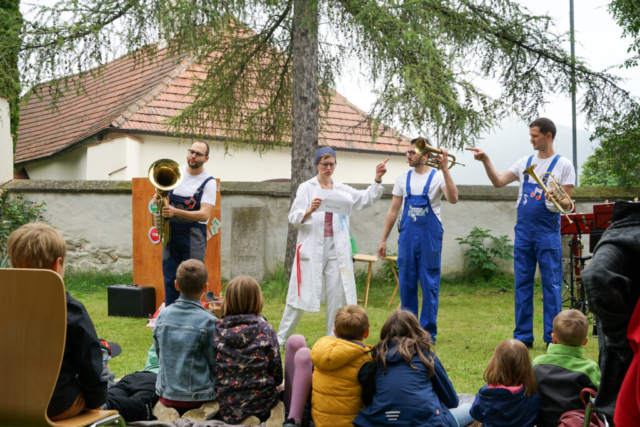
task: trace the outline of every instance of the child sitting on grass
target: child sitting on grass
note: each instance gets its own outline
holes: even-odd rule
[[[73,417],[86,410],[100,409],[107,400],[107,380],[101,378],[103,361],[101,346],[93,324],[83,305],[66,292],[67,316],[67,332],[63,359],[56,385],[47,410],[47,417],[54,422]],[[60,233],[48,225],[41,223],[30,223],[20,227],[11,234],[7,243],[7,251],[13,268],[28,268],[49,269],[54,271],[64,278],[64,262],[66,251],[66,243]]]
[[[208,283],[208,273],[204,264],[199,260],[191,259],[184,262],[178,267],[175,284],[181,295],[175,303],[162,310],[158,315],[153,333],[154,343],[159,365],[156,387],[156,392],[160,398],[153,413],[161,422],[175,422],[180,416],[202,421],[210,418],[218,412],[215,373],[216,368],[213,345],[213,340],[216,318],[205,310],[200,300]]]
[[[222,319],[216,324],[214,343],[216,357],[218,400],[220,404],[220,418],[227,424],[245,424],[256,425],[269,419],[273,408],[279,403],[276,387],[283,382],[283,372],[276,332],[261,314],[263,307],[263,299],[260,287],[256,280],[248,276],[239,276],[230,281],[227,287],[222,309]],[[280,405],[273,418],[268,423],[282,425],[284,418],[284,405]]]
[[[373,376],[373,367],[371,354],[372,347],[362,342],[369,334],[369,320],[366,311],[357,305],[348,305],[339,309],[335,317],[334,333],[337,337],[325,336],[316,342],[311,352],[311,359],[314,369],[312,382],[313,386],[311,412],[316,427],[345,427],[352,426],[354,418],[364,408],[365,404],[370,404],[372,397],[371,387]]]
[[[458,407],[459,400],[442,364],[433,352],[430,334],[422,329],[415,315],[409,311],[397,310],[390,315],[380,331],[380,342],[373,348],[373,358],[375,366],[375,393],[372,404],[361,411],[355,419],[353,425],[362,427],[395,426],[430,427],[434,426],[461,427],[468,425],[473,421],[469,414],[470,404],[463,404]]]
[[[533,362],[533,371],[538,384],[538,392],[540,397],[541,405],[538,421],[538,427],[556,427],[562,414],[567,411],[584,409],[584,405],[581,400],[580,393],[582,389],[589,388],[597,392],[600,382],[600,372],[597,363],[583,356],[583,347],[588,343],[588,321],[584,314],[577,310],[566,310],[559,313],[554,319],[552,336],[553,344],[549,345],[546,355],[538,356]]]
[[[535,426],[540,405],[537,393],[537,387],[528,350],[524,343],[513,339],[502,341],[496,348],[494,354],[484,373],[484,379],[487,384],[479,390],[470,412],[472,417],[477,421],[482,422],[484,427],[497,427],[508,426],[531,427]]]

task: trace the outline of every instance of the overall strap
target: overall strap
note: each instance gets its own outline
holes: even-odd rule
[[[527,163],[525,169],[529,167],[531,164],[533,157],[533,155],[532,155],[528,158]],[[525,184],[528,183],[529,179],[529,174],[524,173],[524,182]]]
[[[200,198],[202,193],[203,193],[205,187],[208,182],[214,179],[212,176],[210,177],[209,177],[202,183],[193,196],[193,198],[198,199]]]
[[[550,165],[547,171],[547,172],[551,172],[554,168],[556,164],[560,158],[561,157],[560,154],[556,154],[556,155]]]
[[[411,191],[410,182],[412,171],[413,170],[409,170],[407,174],[406,185],[406,191],[407,197],[411,196]]]
[[[424,188],[422,196],[427,197],[430,186],[431,183],[436,171],[435,169],[432,169],[427,182]]]

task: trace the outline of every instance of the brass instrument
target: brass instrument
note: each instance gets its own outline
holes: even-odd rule
[[[428,144],[425,138],[420,137],[416,139],[415,147],[416,151],[422,155],[429,153],[433,153],[438,155],[442,154],[442,150],[433,147]],[[440,165],[437,160],[430,158],[425,162],[421,162],[421,163],[440,170]],[[456,162],[456,158],[452,154],[448,154],[449,158],[450,158],[449,167],[450,168],[457,164],[464,166],[466,166],[462,163]]]
[[[553,191],[552,202],[563,216],[564,214],[570,225],[572,222],[568,215],[574,210],[574,203],[570,198],[563,187],[558,182],[554,175],[550,172],[546,172],[539,176],[537,174],[534,170],[536,165],[534,164],[525,169],[525,173],[530,175],[540,186],[545,193],[551,190]],[[561,206],[559,202],[567,198],[570,202],[570,207],[567,211]],[[544,184],[543,179],[547,181],[549,188]],[[549,177],[545,179],[545,175]]]
[[[163,245],[167,246],[169,242],[169,221],[162,216],[162,209],[166,202],[168,204],[167,197],[168,192],[178,187],[183,182],[183,174],[178,163],[169,159],[161,159],[154,162],[150,167],[148,172],[148,176],[151,183],[155,188],[156,193],[158,197],[156,202],[157,210],[152,219],[153,224],[157,229],[159,238]]]

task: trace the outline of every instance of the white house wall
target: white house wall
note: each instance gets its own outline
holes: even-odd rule
[[[26,164],[24,167],[31,179],[41,180],[87,180],[87,149],[82,147],[73,151],[45,160]]]
[[[135,177],[146,177],[149,166],[155,161],[162,158],[173,159],[182,165],[186,163],[188,143],[172,137],[155,135],[133,134],[129,137],[121,134],[107,134],[104,142],[77,149],[69,153],[46,160],[27,164],[25,167],[31,179],[67,180],[130,180]],[[277,148],[260,155],[250,149],[235,150],[225,154],[223,142],[210,142],[210,158],[205,167],[213,176],[223,181],[244,182],[257,182],[276,179],[291,179],[291,149],[287,147]],[[337,181],[351,183],[370,183],[374,178],[376,165],[388,157],[384,154],[337,151],[338,164],[334,177]],[[397,176],[408,169],[405,156],[393,155],[387,163],[388,172],[384,179],[384,183],[393,183]],[[455,181],[455,168],[452,172]]]
[[[205,167],[213,176],[224,181],[245,182],[256,182],[274,179],[291,179],[291,151],[289,147],[277,148],[260,155],[250,149],[233,151],[225,154],[224,145],[220,142],[210,142],[210,158]],[[171,159],[185,165],[189,143],[184,142],[180,143],[178,139],[161,136],[136,134],[135,137],[145,141],[140,147],[140,177],[147,175],[148,166],[158,159],[165,158]],[[366,154],[344,151],[337,151],[339,164],[334,175],[336,180],[343,182],[356,183],[368,183],[372,181],[375,175],[375,166],[388,156],[381,154]],[[407,170],[406,160],[404,156],[392,156],[387,165],[388,172],[385,182],[390,183],[401,173]]]
[[[139,176],[141,143],[135,139],[124,136],[112,138],[108,138],[104,141],[88,147],[87,150],[88,154],[87,171],[87,179],[92,180],[131,180],[131,178]]]

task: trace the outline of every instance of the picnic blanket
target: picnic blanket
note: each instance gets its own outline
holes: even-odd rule
[[[149,421],[127,422],[127,426],[161,427],[243,427],[243,425],[231,425],[219,420],[198,421],[188,418],[183,419],[179,419],[174,423],[169,423],[157,421]],[[259,427],[266,427],[266,422],[259,424]]]

